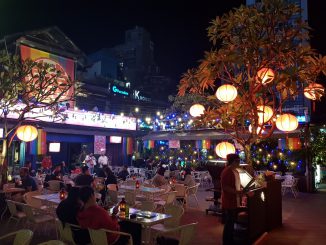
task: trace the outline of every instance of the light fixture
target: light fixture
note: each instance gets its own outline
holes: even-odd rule
[[[272,117],[273,115],[273,109],[269,106],[259,105],[261,106],[257,106],[258,121],[260,125],[261,124],[268,122]]]
[[[259,126],[258,125],[256,131],[257,135],[265,133],[265,131],[263,127]],[[252,132],[252,128],[251,123],[248,128],[249,132],[251,133]]]
[[[316,83],[311,83],[313,84],[309,84],[308,87],[304,88],[304,96],[309,99],[314,100],[320,99],[320,98],[323,94],[324,93],[324,89],[323,85]]]
[[[204,114],[205,108],[203,105],[199,104],[195,104],[190,107],[190,111],[189,111],[191,116],[195,117],[199,117],[200,115]]]
[[[226,159],[227,155],[233,153],[235,153],[235,149],[234,145],[228,142],[222,142],[218,144],[215,149],[216,154],[220,157],[224,159]]]
[[[161,114],[160,110],[159,112],[158,110],[156,113],[157,116],[160,116]]]
[[[139,112],[139,108],[137,106],[135,109],[135,112]]]
[[[290,114],[284,114],[277,118],[276,122],[276,126],[279,130],[287,132],[294,131],[298,126],[298,121],[296,117],[294,115]]]
[[[257,72],[256,81],[263,84],[264,85],[270,83],[274,80],[275,74],[273,70],[269,68],[262,68]]]
[[[23,125],[18,128],[16,132],[18,138],[23,141],[25,142],[29,142],[32,141],[37,138],[38,134],[36,127],[29,125]]]
[[[226,103],[233,101],[237,96],[237,89],[233,85],[227,84],[223,84],[225,85],[220,86],[217,90],[215,94],[218,99],[223,102]]]

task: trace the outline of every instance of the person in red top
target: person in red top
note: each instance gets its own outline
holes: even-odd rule
[[[235,168],[239,167],[240,161],[240,157],[236,154],[227,154],[227,166],[223,170],[221,174],[222,203],[222,208],[225,213],[225,219],[226,217],[223,233],[223,244],[226,245],[230,244],[234,244],[233,234],[234,230],[234,225],[237,213],[237,209],[240,205],[240,196],[242,192],[240,188],[240,177],[238,172]]]
[[[41,165],[43,169],[47,172],[50,172],[52,167],[52,163],[51,156],[45,156],[42,161]]]
[[[115,231],[119,231],[120,229],[117,218],[115,216],[118,210],[117,207],[114,211],[112,216],[109,215],[108,211],[101,207],[97,205],[96,200],[93,189],[89,186],[83,186],[80,190],[80,199],[84,204],[83,210],[79,212],[77,216],[77,220],[79,224],[82,228],[101,229],[105,229]],[[107,233],[107,238],[108,244],[116,244],[120,236],[115,234]]]

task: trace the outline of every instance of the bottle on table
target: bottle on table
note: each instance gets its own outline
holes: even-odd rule
[[[122,198],[121,202],[119,204],[119,216],[122,217],[126,217],[126,204],[127,206],[125,199],[126,198]]]

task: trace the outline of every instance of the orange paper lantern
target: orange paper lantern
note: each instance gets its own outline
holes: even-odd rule
[[[313,100],[317,100],[318,99],[322,96],[324,92],[324,88],[323,85],[316,83],[312,83],[314,84],[309,84],[308,87],[304,88],[304,96],[309,99]]]
[[[38,134],[36,127],[29,125],[23,125],[18,128],[16,132],[18,138],[23,141],[26,142],[32,141],[37,138]]]
[[[190,111],[190,115],[194,117],[198,117],[203,114],[204,114],[205,108],[203,105],[199,104],[195,104],[191,106]]]
[[[266,84],[271,83],[274,79],[275,75],[273,70],[269,68],[261,68],[257,73],[256,81],[260,83],[260,81],[263,85]]]
[[[258,111],[257,113],[259,118],[258,119],[259,124],[262,124],[269,121],[272,118],[273,114],[273,110],[270,106],[266,106],[260,105],[261,106],[257,106],[257,111]]]
[[[237,96],[237,88],[232,85],[228,84],[224,84],[217,89],[216,94],[215,94],[218,99],[223,102],[226,103],[233,101]]]
[[[228,142],[222,142],[218,144],[215,149],[216,154],[220,157],[226,159],[226,157],[228,154],[235,153],[235,149],[234,145]]]
[[[298,121],[296,117],[294,115],[290,114],[284,114],[277,118],[276,122],[276,126],[279,130],[283,131],[288,132],[295,130],[298,126]]]

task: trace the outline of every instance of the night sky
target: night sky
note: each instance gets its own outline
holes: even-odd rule
[[[20,1],[16,0],[0,0],[0,34],[1,38],[5,35],[57,25],[77,46],[87,54],[104,47],[112,47],[124,41],[124,34],[125,30],[133,28],[137,25],[143,27],[149,31],[154,45],[155,58],[157,65],[161,67],[162,74],[169,76],[177,80],[188,68],[196,66],[198,60],[202,58],[205,50],[209,50],[210,46],[206,34],[206,29],[212,19],[241,4],[245,4],[245,0],[213,0],[191,1],[176,0],[172,1],[150,0],[146,1],[138,0],[125,1],[125,0],[106,1],[90,0],[59,0],[55,1],[39,0]],[[309,23],[313,30],[312,46],[325,56],[326,52],[326,38],[324,22],[326,24],[326,6],[323,0],[308,0]]]

